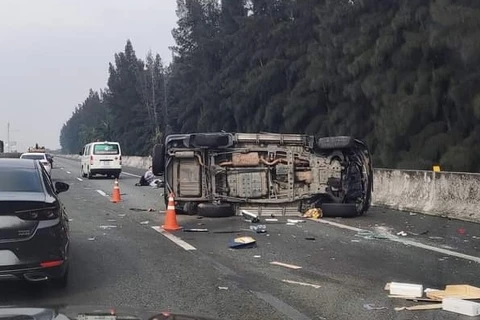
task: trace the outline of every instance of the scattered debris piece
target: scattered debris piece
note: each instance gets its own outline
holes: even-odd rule
[[[194,229],[183,229],[184,232],[208,232],[208,229],[200,229],[196,228],[198,229],[192,228]]]
[[[351,241],[351,242],[360,243],[360,240],[354,239],[352,240]]]
[[[365,239],[387,239],[389,238],[387,235],[366,230],[360,230],[362,231],[358,231],[356,235],[357,237],[361,237]]]
[[[418,214],[414,212],[409,212],[409,215],[411,216],[415,216]]]
[[[257,215],[249,211],[245,210],[241,210],[242,215],[244,218],[252,223],[259,223],[260,221]]]
[[[126,214],[118,214],[118,216],[122,218],[126,216]]]
[[[297,223],[305,223],[306,221],[307,220],[292,219],[287,219],[287,222],[296,224]]]
[[[287,283],[292,284],[296,284],[304,286],[309,286],[314,288],[317,289],[321,287],[320,285],[313,284],[301,282],[290,280],[285,280],[285,279],[281,281]]]
[[[137,208],[129,208],[129,210],[139,212],[143,212],[147,211],[147,209]]]
[[[203,216],[197,216],[197,219],[203,219]]]
[[[407,234],[413,235],[416,236],[425,235],[429,233],[429,230],[426,230],[419,233],[416,233],[408,231],[407,230]]]
[[[266,218],[265,221],[268,222],[276,222],[279,220],[275,218]]]
[[[257,233],[266,233],[266,226],[264,225],[257,225],[253,226],[250,226],[250,230],[251,230]]]
[[[275,265],[276,265],[292,269],[301,269],[302,267],[294,265],[284,263],[275,261],[271,262],[270,263],[270,264]]]
[[[230,288],[223,286],[219,286],[218,289],[221,290],[227,290]]]
[[[70,218],[69,217],[68,221],[71,222],[74,220]]]
[[[460,228],[458,228],[457,231],[459,234],[464,235],[466,233],[466,229],[462,227]]]
[[[298,225],[296,223],[288,222],[287,221],[286,225],[293,226]]]
[[[261,258],[261,255],[254,255],[254,258]]]
[[[313,208],[308,210],[307,210],[303,216],[305,218],[309,218],[318,219],[322,217],[323,215],[323,213],[321,209],[319,208]]]
[[[389,298],[393,298],[402,299],[409,301],[420,302],[442,302],[437,300],[426,298],[419,298],[407,296],[395,295],[388,295]]]
[[[385,287],[385,290],[389,290],[390,295],[396,295],[414,297],[419,297],[419,298],[423,296],[423,286],[419,284],[402,283],[394,282],[390,282],[392,283],[387,283]]]
[[[197,223],[198,226],[206,225],[204,223]]]
[[[251,237],[237,237],[239,238],[232,239],[229,244],[229,247],[235,249],[251,248],[256,246],[256,240]]]
[[[405,231],[401,231],[396,234],[399,236],[403,236],[403,237],[407,236],[407,233]]]
[[[90,241],[95,241],[96,237],[91,237],[87,239]]]
[[[429,239],[434,240],[443,240],[444,238],[443,237],[435,236],[430,236]]]
[[[148,212],[155,212],[155,209],[151,208],[150,209],[149,207]]]
[[[382,306],[377,306],[374,304],[372,304],[368,303],[370,304],[365,304],[363,305],[364,309],[371,310],[382,310],[387,309],[386,307]]]
[[[314,237],[305,237],[305,240],[309,240],[313,241],[317,239]]]
[[[480,299],[480,288],[468,285],[447,285],[444,290],[433,290],[426,292],[426,297],[437,300],[441,300],[446,297],[450,297],[467,300],[471,299],[473,300]]]
[[[148,225],[149,223],[149,221],[141,221],[140,224],[143,225]]]
[[[445,297],[442,301],[442,310],[448,311],[468,316],[476,316],[480,315],[480,303],[449,297]]]
[[[114,219],[108,219],[107,222],[116,222],[116,220]]]
[[[110,229],[117,228],[117,226],[113,225],[101,225],[103,226],[99,226],[99,228],[105,230]]]
[[[411,311],[420,310],[428,310],[441,309],[443,305],[439,304],[427,304],[425,305],[418,305],[407,307],[395,307],[394,310],[397,311],[407,310]]]

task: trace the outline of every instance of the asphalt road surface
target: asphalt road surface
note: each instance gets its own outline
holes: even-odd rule
[[[448,284],[468,284],[480,286],[480,226],[476,224],[373,207],[366,216],[353,219],[323,219],[290,225],[281,216],[278,222],[266,222],[267,234],[257,234],[249,231],[250,224],[239,217],[212,219],[180,215],[176,217],[183,228],[208,228],[208,233],[175,232],[173,237],[158,232],[152,227],[162,225],[165,207],[161,189],[134,186],[143,170],[125,167],[120,180],[122,202],[116,204],[109,202],[114,180],[102,178],[86,179],[79,178],[79,162],[56,157],[52,174],[54,180],[68,182],[72,188],[60,196],[69,212],[71,233],[71,265],[69,285],[65,290],[16,282],[0,283],[0,305],[17,304],[39,306],[60,304],[65,305],[96,305],[116,307],[121,306],[213,316],[222,319],[462,319],[458,315],[439,310],[421,311],[395,311],[394,307],[408,306],[415,303],[388,297],[384,287],[387,282],[393,281],[423,284],[425,288],[442,288]],[[257,241],[257,248],[237,250],[229,249],[228,242],[237,235],[254,237]],[[362,230],[372,230],[381,239],[365,236]],[[366,303],[386,308],[381,310],[367,310]],[[396,236],[399,231],[405,231],[406,236]]]

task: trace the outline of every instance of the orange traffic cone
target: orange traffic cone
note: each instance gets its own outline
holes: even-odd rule
[[[120,189],[119,186],[118,179],[115,179],[115,181],[112,194],[111,201],[111,202],[116,203],[121,201]]]
[[[173,194],[170,194],[166,213],[165,218],[164,225],[162,225],[162,228],[166,231],[175,231],[180,229],[183,228],[179,226],[177,222],[176,215],[174,200]]]

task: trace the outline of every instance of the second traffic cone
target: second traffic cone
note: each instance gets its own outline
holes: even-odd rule
[[[164,225],[162,225],[162,228],[166,231],[174,231],[182,229],[177,223],[176,214],[174,201],[173,194],[170,194],[166,213],[165,218]]]
[[[111,202],[116,203],[121,201],[120,189],[119,186],[118,179],[115,179],[115,181],[112,194],[111,201]]]

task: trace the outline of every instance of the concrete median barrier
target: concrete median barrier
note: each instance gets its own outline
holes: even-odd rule
[[[374,169],[374,182],[373,205],[386,207],[403,211],[408,211],[457,219],[476,222],[480,222],[480,178],[480,174],[471,173],[439,172],[415,170]],[[152,161],[151,157],[122,156],[123,166],[137,168],[148,169]],[[79,159],[80,155],[58,155],[62,157],[73,159]]]
[[[383,206],[404,211],[409,211],[458,219],[476,222],[480,222],[480,213],[478,209],[480,206],[480,174],[469,173],[439,172],[416,170],[407,170],[375,169],[374,178],[374,187],[373,204],[377,206]]]

